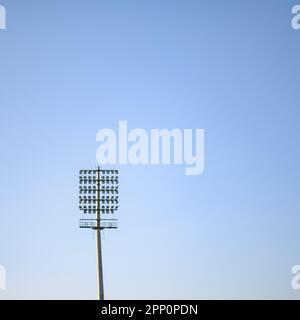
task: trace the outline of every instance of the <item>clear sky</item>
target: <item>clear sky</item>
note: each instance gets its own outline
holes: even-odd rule
[[[291,28],[291,7],[298,2],[288,0],[218,1],[130,1],[100,0],[78,1],[0,0],[7,10],[7,30],[0,30],[0,175],[0,262],[7,270],[7,291],[0,291],[0,299],[92,299],[96,298],[96,271],[95,238],[92,231],[78,229],[78,169],[96,167],[96,134],[99,129],[108,127],[117,130],[119,120],[127,120],[130,128],[203,128],[205,132],[205,169],[201,176],[185,176],[182,166],[120,166],[120,196],[119,229],[105,232],[103,238],[103,254],[106,298],[153,298],[218,298],[300,298],[300,292],[291,289],[291,267],[300,263],[299,202],[300,173],[299,128],[299,104],[300,32]]]

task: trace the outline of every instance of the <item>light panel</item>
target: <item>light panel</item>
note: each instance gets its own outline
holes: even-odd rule
[[[118,226],[117,221],[116,219],[102,219],[104,220],[100,220],[100,228],[103,229],[117,229]],[[97,219],[80,219],[80,228],[86,228],[97,229]]]
[[[94,215],[101,214],[115,214],[119,207],[118,205],[119,203],[118,170],[102,170],[99,168],[96,170],[80,170],[79,175],[79,209],[85,214],[96,214]]]

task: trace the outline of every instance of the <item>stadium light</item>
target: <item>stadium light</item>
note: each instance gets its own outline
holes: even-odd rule
[[[80,219],[80,228],[87,228],[95,230],[97,235],[96,237],[97,247],[97,273],[98,295],[99,300],[104,300],[103,270],[102,263],[101,234],[101,230],[106,229],[116,229],[118,226],[115,215],[119,207],[119,203],[118,170],[103,170],[99,167],[94,170],[79,170],[79,208],[85,216],[87,214],[89,218]],[[90,218],[90,215],[95,215],[95,218]],[[105,215],[105,219],[101,217]]]

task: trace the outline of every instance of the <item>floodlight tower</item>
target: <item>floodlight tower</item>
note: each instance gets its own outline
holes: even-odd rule
[[[117,229],[117,219],[114,218],[115,214],[118,209],[118,170],[103,170],[99,167],[94,170],[80,170],[79,175],[79,209],[85,214],[95,214],[97,218],[80,219],[80,228],[89,228],[96,231],[97,263],[97,274],[98,296],[99,300],[104,300],[103,270],[102,263],[101,236],[101,230],[106,229]],[[111,214],[113,218],[102,218],[103,214],[107,215]]]

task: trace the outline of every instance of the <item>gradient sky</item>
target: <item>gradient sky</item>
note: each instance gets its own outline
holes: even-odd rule
[[[95,237],[92,231],[78,229],[78,170],[96,167],[96,134],[99,129],[108,127],[118,130],[118,120],[127,120],[129,128],[194,128],[205,128],[205,168],[202,176],[185,176],[183,166],[120,166],[120,196],[119,229],[105,232],[103,236],[103,254],[106,297],[112,299],[243,298],[300,298],[300,292],[291,289],[291,267],[300,263],[299,202],[300,175],[299,126],[299,104],[300,32],[291,28],[291,7],[298,2],[285,0],[225,1],[132,1],[101,0],[77,1],[0,0],[7,10],[7,30],[0,30],[0,175],[0,262],[7,270],[7,291],[0,291],[0,299],[96,299],[96,272]]]

